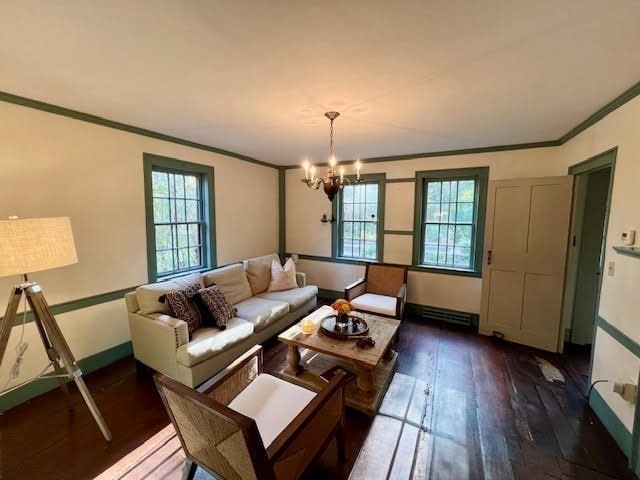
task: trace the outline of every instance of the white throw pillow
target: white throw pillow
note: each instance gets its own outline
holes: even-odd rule
[[[295,266],[295,264],[290,257],[285,263],[284,267],[280,265],[280,263],[274,259],[271,265],[271,278],[268,291],[271,292],[286,290],[297,288]]]

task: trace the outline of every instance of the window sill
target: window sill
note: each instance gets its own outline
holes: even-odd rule
[[[355,264],[360,265],[364,265],[368,263],[376,263],[379,261],[375,259],[362,258],[348,257],[334,257],[332,260],[337,263]]]
[[[469,277],[482,278],[482,272],[473,270],[430,266],[428,265],[413,265],[409,267],[410,271],[424,272],[438,274],[446,275],[465,276]]]

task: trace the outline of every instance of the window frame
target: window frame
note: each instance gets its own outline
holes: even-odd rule
[[[376,240],[376,259],[369,258],[342,256],[339,254],[342,250],[342,244],[341,227],[343,204],[343,189],[340,190],[332,203],[332,218],[336,220],[332,224],[332,258],[350,263],[382,262],[384,253],[384,222],[386,173],[379,173],[375,174],[362,174],[360,184],[378,184],[378,190],[377,217]],[[355,184],[356,176],[346,176],[344,177]]]
[[[427,171],[416,171],[415,181],[414,227],[413,258],[412,269],[436,273],[478,277],[482,277],[483,252],[489,171],[489,167],[472,167],[467,168],[435,170]],[[448,266],[422,264],[424,239],[423,225],[424,221],[425,193],[426,184],[431,181],[458,181],[472,179],[476,182],[474,220],[474,233],[471,246],[473,263],[470,269]]]
[[[215,197],[214,168],[210,166],[189,162],[173,158],[147,153],[143,153],[143,168],[145,203],[146,236],[147,244],[147,269],[149,282],[154,282],[195,272],[205,271],[217,266],[216,248],[215,221]],[[186,270],[174,271],[166,274],[158,275],[157,268],[155,225],[153,211],[152,175],[154,171],[159,171],[184,175],[197,174],[201,177],[201,189],[203,221],[204,222],[202,240],[202,266]]]

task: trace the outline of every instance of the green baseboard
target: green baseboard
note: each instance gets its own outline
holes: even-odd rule
[[[58,382],[54,379],[45,379],[34,381],[0,396],[0,414],[12,408],[44,393],[58,387]],[[104,367],[120,359],[132,354],[132,343],[128,341],[80,360],[78,360],[78,364],[84,375]],[[35,348],[41,347],[41,345],[36,345]],[[10,355],[5,358],[10,359]]]
[[[631,458],[632,448],[632,434],[625,426],[605,401],[598,391],[594,388],[591,393],[589,404],[598,417],[600,419],[628,459]]]

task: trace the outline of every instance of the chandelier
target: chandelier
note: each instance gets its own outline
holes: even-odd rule
[[[343,188],[345,182],[350,183],[349,179],[344,177],[344,167],[340,166],[339,177],[336,173],[336,168],[337,162],[334,154],[333,137],[334,130],[333,125],[334,120],[341,114],[339,112],[331,111],[324,114],[330,121],[330,135],[329,162],[326,181],[324,178],[315,178],[315,166],[311,165],[308,161],[304,162],[303,166],[305,170],[305,178],[301,180],[310,188],[317,190],[322,185],[325,193],[331,202],[339,190]],[[356,182],[360,182],[360,175],[361,163],[358,159],[355,163],[356,173]]]

